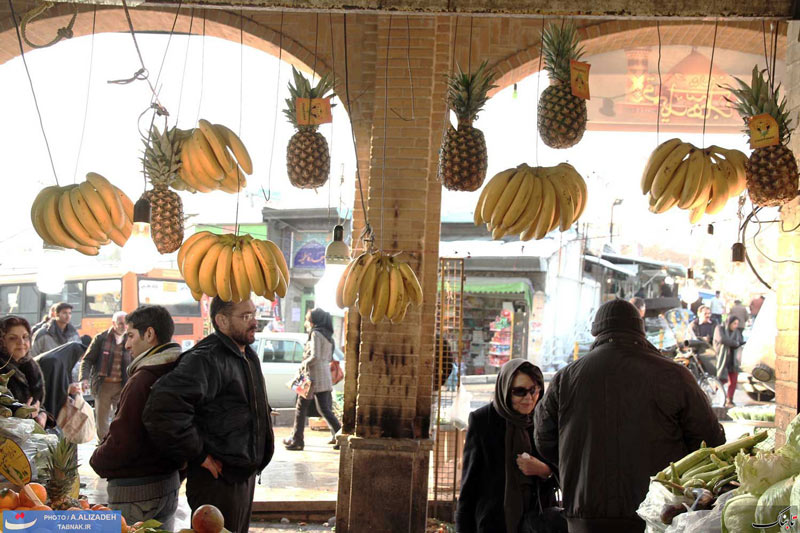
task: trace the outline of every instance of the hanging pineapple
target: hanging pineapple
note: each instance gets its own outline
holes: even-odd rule
[[[54,510],[64,510],[79,505],[76,501],[70,497],[70,493],[76,481],[78,475],[77,446],[62,436],[58,441],[57,445],[49,445],[46,463],[41,472],[41,477],[46,479],[45,488],[50,501],[49,506]]]
[[[183,241],[184,227],[183,206],[180,197],[168,188],[178,175],[181,164],[180,152],[182,143],[191,132],[182,132],[174,128],[161,132],[153,125],[149,140],[145,142],[144,160],[145,174],[153,188],[142,195],[149,200],[151,207],[151,231],[153,240],[159,252],[164,254],[176,251]]]
[[[330,160],[328,145],[324,136],[317,131],[319,125],[299,125],[297,119],[296,98],[327,98],[329,93],[333,89],[333,84],[327,74],[321,77],[316,86],[312,87],[310,81],[293,67],[294,85],[290,81],[289,88],[291,97],[286,100],[287,107],[283,112],[298,131],[291,138],[287,147],[287,170],[289,179],[293,186],[303,189],[318,188],[325,184],[329,178]]]
[[[542,34],[542,54],[550,80],[550,86],[543,91],[538,103],[538,129],[542,141],[551,148],[567,148],[575,145],[580,141],[586,129],[587,115],[586,100],[572,95],[570,81],[570,60],[580,60],[584,53],[574,23],[563,24],[551,24]]]
[[[439,155],[439,179],[447,189],[461,191],[475,191],[481,186],[485,178],[488,164],[487,150],[483,132],[472,125],[488,99],[487,92],[496,86],[492,84],[495,76],[494,72],[487,71],[487,63],[485,60],[474,73],[464,73],[459,66],[457,76],[448,77],[447,102],[448,108],[455,113],[458,121],[457,129],[448,124]]]
[[[736,97],[736,101],[732,102],[745,123],[745,131],[749,134],[749,122],[751,117],[762,114],[770,114],[778,124],[779,144],[762,148],[755,148],[746,163],[746,181],[749,194],[753,203],[760,206],[774,206],[781,205],[791,200],[798,194],[798,169],[794,155],[787,145],[793,130],[786,105],[786,98],[779,100],[778,93],[780,85],[773,90],[755,65],[750,86],[738,78],[734,78],[739,85],[739,89],[727,87]]]

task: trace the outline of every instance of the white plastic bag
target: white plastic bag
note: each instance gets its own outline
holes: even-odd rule
[[[459,388],[453,403],[450,407],[449,417],[453,425],[459,429],[466,429],[468,425],[468,420],[471,409],[471,403],[472,395],[463,386]]]
[[[713,508],[709,510],[701,510],[680,514],[674,518],[672,525],[668,526],[664,533],[721,533],[722,513],[726,501],[734,495],[732,490],[719,496]]]
[[[684,497],[675,495],[660,483],[651,481],[648,492],[646,497],[637,510],[637,515],[647,523],[646,533],[664,533],[668,526],[661,521],[661,511],[665,504],[674,504],[686,501]]]
[[[34,431],[37,422],[32,419],[25,419],[13,417],[4,418],[0,417],[0,436],[11,439],[21,446],[30,438]]]

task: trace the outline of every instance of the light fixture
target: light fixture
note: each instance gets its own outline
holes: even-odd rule
[[[158,256],[158,252],[152,239],[150,221],[150,201],[142,196],[134,205],[134,215],[131,235],[122,250],[122,262],[132,273],[143,274],[149,272],[154,266]]]
[[[745,263],[746,253],[745,245],[741,242],[735,242],[731,249],[731,261],[729,275],[729,281],[728,285],[730,292],[739,295],[744,294],[747,290],[750,281],[748,275]]]
[[[710,235],[714,235],[714,227],[712,223],[709,223],[707,227],[707,234]]]
[[[665,284],[669,285],[673,285],[674,283],[674,279],[670,276],[666,276],[664,279]]]
[[[692,268],[687,269],[687,276],[680,293],[681,299],[688,304],[695,302],[699,296],[699,292],[696,285]]]
[[[350,251],[348,246],[343,241],[343,227],[341,224],[337,224],[333,230],[333,239],[327,246],[325,254],[325,262],[326,268],[330,265],[347,265],[350,261]]]
[[[513,86],[512,99],[517,99],[518,95],[517,88],[517,83],[514,83]]]
[[[41,293],[48,294],[61,294],[65,283],[63,252],[58,249],[49,248],[46,244],[39,263],[40,265],[36,279],[36,286]]]

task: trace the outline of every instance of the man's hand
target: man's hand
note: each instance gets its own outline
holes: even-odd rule
[[[526,453],[517,456],[516,462],[523,474],[530,476],[537,476],[543,478],[547,478],[551,473],[550,468],[544,463],[536,458],[531,456]]]
[[[211,455],[207,455],[205,459],[201,464],[202,467],[207,469],[216,480],[222,473],[222,463],[218,460],[214,458]]]
[[[82,388],[84,393],[90,391],[91,385],[90,387],[90,382],[87,380],[83,380],[81,383]]]
[[[74,383],[70,384],[68,391],[68,394],[72,395],[75,394],[81,394],[82,392],[82,383],[77,382],[79,383]]]

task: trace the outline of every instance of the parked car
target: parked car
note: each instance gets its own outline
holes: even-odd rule
[[[266,384],[268,397],[270,406],[274,408],[285,408],[294,407],[296,400],[296,394],[288,388],[287,383],[293,379],[297,372],[303,357],[304,346],[308,338],[307,334],[299,333],[271,332],[256,333],[255,342],[251,345],[261,360],[262,371]],[[333,356],[344,369],[344,355],[337,345],[335,346]],[[334,386],[334,391],[343,391],[343,381]]]

